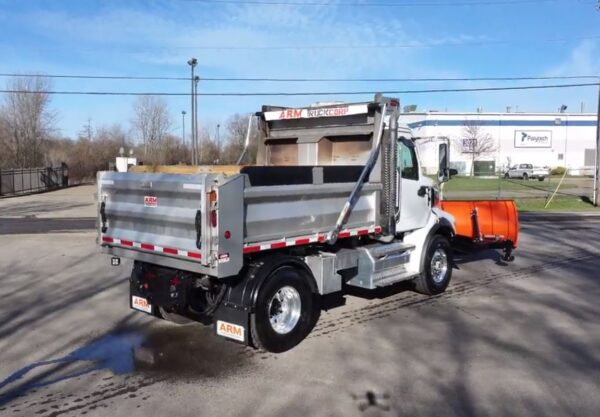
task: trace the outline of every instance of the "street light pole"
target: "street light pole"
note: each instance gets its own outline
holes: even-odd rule
[[[217,144],[217,164],[221,163],[220,162],[221,147],[220,146],[220,124],[217,124],[216,136]]]
[[[196,139],[197,129],[196,131],[195,107],[196,103],[195,98],[195,81],[194,70],[197,65],[197,58],[192,58],[186,62],[191,66],[191,120],[192,118],[191,127],[191,137],[192,159],[192,165],[196,165],[198,161],[197,149],[196,144]]]
[[[183,110],[181,111],[182,117],[182,144],[185,145],[185,115],[187,114],[185,110]]]
[[[600,78],[598,78],[599,83],[598,88],[598,101],[596,131],[596,151],[595,164],[594,183],[593,204],[597,207],[600,203]]]
[[[197,99],[198,95],[197,94],[198,84],[200,77],[196,75],[193,79],[194,85],[194,114],[193,116],[195,120],[195,125],[194,125],[196,141],[196,149],[198,154],[198,147],[199,149],[199,158],[197,155],[197,164],[201,163],[203,159],[203,146],[202,142],[199,138],[198,131],[198,103]]]

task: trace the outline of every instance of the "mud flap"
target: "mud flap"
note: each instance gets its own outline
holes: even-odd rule
[[[215,313],[213,326],[216,334],[235,342],[241,343],[245,345],[251,345],[250,326],[250,315],[248,309],[233,303],[223,302],[219,307]]]

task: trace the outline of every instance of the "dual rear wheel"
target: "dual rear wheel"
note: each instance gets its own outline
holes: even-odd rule
[[[279,353],[290,349],[302,341],[310,332],[318,320],[320,313],[319,295],[312,290],[309,280],[313,279],[308,272],[290,265],[283,265],[272,271],[259,289],[255,304],[255,310],[251,317],[251,331],[252,341],[255,346],[271,352]]]

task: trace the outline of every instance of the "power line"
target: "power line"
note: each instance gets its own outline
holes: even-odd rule
[[[468,40],[457,40],[434,42],[422,42],[416,41],[411,43],[401,44],[394,44],[350,45],[286,45],[244,46],[226,46],[222,45],[210,46],[173,46],[172,49],[224,51],[229,50],[312,50],[316,49],[335,50],[376,49],[404,49],[427,48],[452,47],[461,46],[475,46],[494,45],[516,43],[525,44],[529,43],[546,42],[558,43],[569,42],[584,40],[595,40],[600,39],[600,35],[594,35],[592,36],[584,36],[565,38],[549,38],[527,39],[520,38],[506,39]]]
[[[40,74],[42,73],[34,74],[6,73],[0,73],[0,77],[32,77],[55,78],[80,79],[101,79],[124,80],[167,80],[188,81],[192,80],[188,77],[172,77],[150,76],[112,76],[90,75],[72,75]]]
[[[340,7],[437,7],[464,6],[481,6],[504,5],[514,5],[544,3],[557,2],[561,0],[502,0],[480,1],[460,1],[438,2],[431,1],[417,2],[339,2],[314,1],[302,2],[303,1],[269,0],[264,1],[254,0],[183,0],[190,2],[210,4],[225,4],[242,5],[247,4],[251,5],[272,6],[286,5],[299,6],[317,6]]]
[[[413,90],[379,91],[355,91],[333,92],[241,92],[231,93],[227,92],[207,93],[197,93],[198,96],[216,97],[251,96],[330,96],[334,95],[338,96],[349,95],[370,95],[378,93],[385,94],[413,94],[436,93],[471,92],[494,91],[526,90],[564,88],[587,87],[592,86],[600,86],[600,82],[595,83],[565,84],[543,85],[527,85],[521,86],[499,87],[465,88],[441,89]],[[86,95],[109,96],[190,96],[190,93],[150,92],[112,92],[90,91],[49,91],[13,90],[8,89],[4,90],[0,90],[0,93],[48,94],[57,95]]]
[[[245,77],[239,78],[217,77],[201,77],[201,81],[243,81],[266,82],[441,82],[464,81],[508,81],[557,80],[580,79],[600,79],[600,76],[594,75],[577,75],[575,76],[560,76],[500,77],[458,77],[436,78],[270,78],[266,77],[260,78]]]
[[[574,75],[570,76],[528,76],[506,77],[437,77],[423,78],[417,77],[395,78],[288,78],[266,77],[200,77],[200,81],[205,82],[220,82],[224,81],[241,82],[462,82],[495,81],[519,81],[552,80],[571,80],[600,79],[599,75]],[[191,77],[171,77],[149,76],[115,76],[64,74],[0,73],[0,77],[34,77],[68,79],[98,79],[121,80],[164,80],[191,81]]]
[[[243,46],[229,45],[184,45],[180,46],[174,45],[166,47],[141,46],[136,48],[136,50],[163,50],[216,51],[220,52],[249,50],[254,51],[301,50],[349,50],[382,49],[407,49],[430,48],[497,45],[518,43],[520,45],[525,45],[533,43],[562,43],[586,40],[596,40],[600,39],[600,35],[591,35],[589,36],[583,36],[564,38],[534,38],[526,39],[522,38],[467,40],[463,39],[444,41],[425,42],[415,41],[409,43],[401,44],[341,45],[329,45],[325,44],[315,45],[247,45]],[[124,53],[126,52],[115,50],[111,44],[111,52],[116,53]],[[53,45],[42,49],[63,49]]]

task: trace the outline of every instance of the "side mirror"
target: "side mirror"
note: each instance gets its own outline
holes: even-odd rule
[[[451,174],[450,170],[448,167],[449,163],[448,144],[443,143],[439,145],[439,160],[438,179],[439,183],[447,182],[450,178]]]

